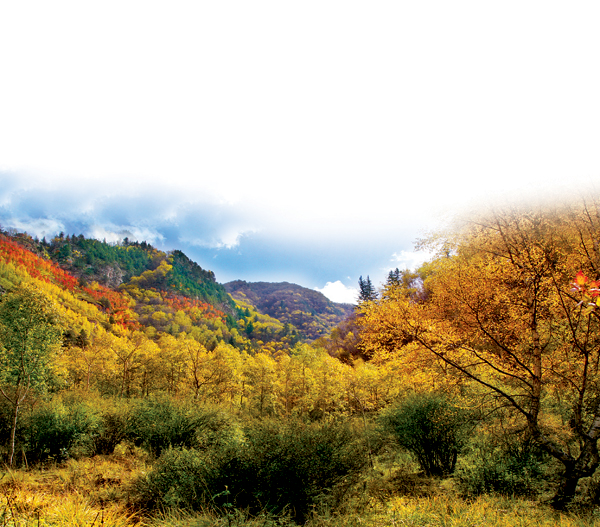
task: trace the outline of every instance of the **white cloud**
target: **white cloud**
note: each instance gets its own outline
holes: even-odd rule
[[[394,268],[414,270],[424,263],[431,259],[433,255],[431,253],[423,251],[409,251],[403,250],[398,253],[394,253],[392,256],[392,262],[394,262]]]
[[[29,219],[25,220],[13,219],[5,227],[14,229],[18,231],[25,232],[32,236],[36,236],[41,239],[45,237],[50,238],[54,236],[65,229],[64,224],[58,220],[47,218],[41,218],[37,219]]]
[[[357,302],[358,294],[358,290],[355,288],[345,286],[340,280],[333,282],[329,282],[322,288],[314,288],[318,291],[325,295],[329,299],[334,302],[355,304]]]
[[[373,224],[373,230],[420,222],[434,210],[507,190],[520,189],[526,181],[544,189],[554,182],[597,175],[600,108],[600,75],[588,65],[596,62],[598,3],[584,2],[578,10],[523,2],[384,2],[364,8],[359,2],[182,2],[166,8],[140,2],[90,4],[63,0],[49,3],[12,2],[0,21],[0,48],[10,50],[0,58],[3,75],[13,81],[0,86],[0,122],[1,168],[22,171],[28,168],[78,184],[90,176],[113,185],[117,192],[129,178],[144,186],[159,181],[183,188],[188,195],[216,194],[227,203],[255,203],[273,223],[288,230],[302,224],[302,230],[327,236],[344,227],[354,231],[363,224]],[[378,188],[386,188],[375,200],[367,194]],[[359,209],[369,221],[355,217]]]
[[[182,235],[178,238],[180,242],[204,248],[215,249],[233,249],[239,246],[242,236],[257,232],[257,229],[237,229],[232,227],[230,228],[225,228],[218,232],[213,233],[201,237],[197,236]]]
[[[153,245],[160,241],[165,240],[162,234],[150,229],[131,226],[93,225],[88,230],[87,235],[98,240],[104,240],[109,243],[114,243],[119,242],[126,237],[131,241],[145,241]]]

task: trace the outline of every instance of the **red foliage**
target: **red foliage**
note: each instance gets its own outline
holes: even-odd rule
[[[165,304],[175,311],[184,311],[195,323],[203,319],[216,320],[224,320],[225,314],[210,304],[199,300],[192,300],[184,297],[176,296],[169,296],[164,299]]]
[[[110,313],[116,323],[129,328],[137,328],[139,324],[135,321],[133,312],[129,308],[129,300],[120,293],[96,284],[92,287],[80,287],[78,279],[62,269],[57,265],[36,255],[0,233],[0,259],[23,268],[32,277],[45,282],[54,284],[71,292],[85,292],[101,304],[100,300],[105,297],[110,303]]]

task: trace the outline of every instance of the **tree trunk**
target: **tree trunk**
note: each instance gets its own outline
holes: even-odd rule
[[[559,510],[565,510],[574,498],[579,480],[583,476],[572,467],[567,467],[560,482],[556,493],[551,502],[554,509]]]
[[[596,434],[594,430],[596,422],[592,428],[593,433],[587,436],[578,458],[570,462],[563,461],[565,468],[556,493],[552,501],[553,507],[558,510],[564,510],[574,498],[579,480],[585,477],[591,477],[594,473],[599,464],[599,460],[597,444],[597,439],[591,436]]]
[[[9,465],[11,468],[13,465],[14,455],[15,451],[16,433],[18,419],[19,405],[17,402],[14,410],[13,421],[11,433],[11,445]]]

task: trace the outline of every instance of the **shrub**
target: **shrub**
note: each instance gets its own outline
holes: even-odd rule
[[[108,405],[104,404],[101,411],[100,424],[93,440],[93,449],[95,454],[109,455],[113,453],[117,445],[127,438],[131,428],[132,414],[131,402],[117,399],[108,400]]]
[[[233,419],[225,412],[215,407],[198,405],[191,401],[177,400],[168,396],[162,395],[143,400],[134,407],[127,435],[137,446],[141,446],[156,457],[160,456],[163,451],[169,448],[191,448],[204,449],[222,440],[234,427]]]
[[[458,487],[463,494],[473,496],[491,493],[496,493],[502,495],[532,497],[539,493],[546,476],[548,457],[532,440],[525,437],[512,435],[514,436],[493,439],[487,438],[472,446],[472,451],[463,464],[457,471],[456,476]]]
[[[83,403],[67,407],[59,401],[41,405],[31,413],[26,424],[27,448],[28,459],[34,461],[42,461],[48,459],[61,461],[70,457],[78,457],[92,453],[93,449],[93,439],[100,425],[100,418],[97,412]]]
[[[289,508],[294,519],[302,521],[312,505],[324,500],[335,503],[368,463],[367,450],[358,435],[348,424],[336,421],[307,424],[297,421],[282,422],[276,421],[261,421],[247,428],[245,432],[245,445],[235,462],[222,471],[222,485],[227,484],[238,506],[257,510],[264,507],[268,512],[277,514]]]
[[[450,474],[454,471],[458,454],[463,446],[470,421],[470,417],[467,412],[456,407],[444,395],[432,393],[412,395],[381,413],[380,420],[384,430],[392,434],[396,441],[415,456],[421,468],[427,476],[442,476]]]
[[[207,507],[223,511],[232,508],[243,509],[255,513],[263,511],[274,514],[289,511],[296,521],[303,521],[312,506],[324,501],[334,504],[354,481],[368,461],[366,450],[359,436],[347,424],[335,422],[306,424],[299,422],[262,421],[247,425],[241,439],[232,438],[228,444],[221,444],[203,452],[182,449],[165,451],[148,475],[138,481],[135,486],[138,501],[142,506],[163,508],[176,507],[196,510]]]
[[[133,486],[133,490],[137,503],[145,509],[176,509],[199,510],[211,501],[211,497],[214,490],[214,463],[205,452],[183,449],[169,449],[164,451],[149,473],[136,481]]]

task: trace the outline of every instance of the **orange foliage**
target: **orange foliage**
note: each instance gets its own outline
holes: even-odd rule
[[[0,233],[0,259],[21,267],[33,278],[48,283],[54,284],[72,293],[78,292],[85,293],[101,304],[100,300],[105,297],[110,303],[110,312],[116,324],[131,328],[138,328],[133,312],[129,308],[129,300],[123,295],[96,283],[91,286],[80,286],[77,278],[65,271],[55,264],[36,255]]]
[[[164,303],[176,311],[182,310],[191,318],[194,323],[204,319],[225,321],[225,313],[217,309],[210,304],[197,300],[188,299],[184,297],[176,296],[171,296],[164,298]]]

